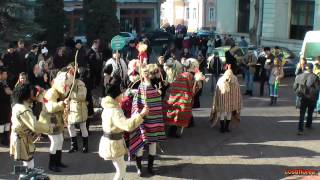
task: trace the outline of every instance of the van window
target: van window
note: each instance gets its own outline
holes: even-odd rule
[[[307,43],[306,44],[305,48],[304,57],[308,60],[313,60],[315,57],[320,56],[320,42],[309,42]]]

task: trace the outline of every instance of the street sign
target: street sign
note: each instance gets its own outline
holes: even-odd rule
[[[126,44],[126,39],[123,37],[118,35],[114,37],[113,37],[111,41],[111,46],[112,50],[121,50]]]

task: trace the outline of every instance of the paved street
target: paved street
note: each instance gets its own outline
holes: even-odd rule
[[[293,78],[286,78],[282,83],[280,90],[280,96],[277,106],[269,107],[269,98],[251,97],[244,97],[244,107],[240,125],[234,126],[231,133],[225,134],[220,134],[217,128],[212,129],[209,127],[208,120],[212,97],[208,91],[210,84],[206,84],[205,91],[201,98],[202,108],[194,110],[195,120],[195,127],[185,130],[182,138],[178,139],[169,139],[160,145],[163,150],[156,161],[157,176],[152,177],[151,179],[209,179],[225,180],[232,179],[277,179],[284,178],[284,171],[287,169],[307,169],[320,170],[320,129],[319,120],[315,118],[314,125],[315,129],[306,131],[303,136],[297,136],[297,126],[298,112],[294,107],[294,96],[292,90]],[[53,180],[67,180],[71,179],[92,180],[103,180],[112,179],[115,171],[110,161],[103,161],[97,154],[99,139],[101,135],[101,127],[99,122],[93,129],[96,130],[90,138],[90,153],[85,155],[80,152],[72,154],[64,153],[63,161],[71,167],[58,174],[53,174],[46,170]],[[14,162],[9,158],[8,149],[0,148],[0,179],[16,179],[15,176],[10,175]],[[45,143],[37,144],[38,150],[35,157],[35,165],[47,168],[48,154],[48,149],[49,143]],[[135,174],[134,164],[132,161],[127,169],[128,173],[125,179],[139,179]],[[65,151],[69,146],[69,140],[65,140],[64,147]]]

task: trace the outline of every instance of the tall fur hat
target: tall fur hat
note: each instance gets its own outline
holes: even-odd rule
[[[142,75],[144,76],[148,75],[150,79],[157,78],[155,77],[159,78],[160,76],[159,72],[160,74],[159,68],[157,64],[147,64],[149,65],[144,65],[146,66],[142,67]]]
[[[56,89],[59,93],[66,97],[68,94],[71,88],[73,81],[73,79],[74,75],[68,71],[66,72],[62,72],[60,71],[54,79],[53,82],[52,88]]]

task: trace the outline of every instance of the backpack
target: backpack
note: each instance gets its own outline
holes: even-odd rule
[[[308,87],[306,83],[307,83],[308,76],[305,76],[302,80],[302,82],[297,85],[295,91],[295,93],[298,97],[303,98],[312,98],[312,93],[313,95],[312,91],[314,90],[314,86],[313,85],[309,87]]]
[[[308,93],[307,90],[308,92],[308,88],[306,84],[306,80],[303,81],[305,82],[298,84],[298,85],[295,90],[295,93],[298,97],[303,98],[301,97],[306,97]]]

